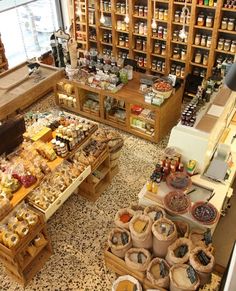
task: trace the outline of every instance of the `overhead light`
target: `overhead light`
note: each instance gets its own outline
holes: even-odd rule
[[[126,0],[126,15],[124,20],[127,25],[129,22],[128,9],[128,0]]]
[[[101,1],[100,4],[101,15],[100,19],[100,23],[103,24],[105,23],[105,19],[103,11],[103,1]]]

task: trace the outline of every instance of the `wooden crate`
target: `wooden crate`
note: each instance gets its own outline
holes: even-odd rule
[[[130,275],[134,277],[138,280],[139,280],[145,289],[157,289],[152,284],[146,277],[146,276],[145,272],[137,271],[132,269],[127,266],[124,260],[112,254],[109,248],[106,248],[104,254],[105,263],[108,268],[119,275]],[[166,289],[159,287],[158,286],[158,290],[161,291],[166,291]]]

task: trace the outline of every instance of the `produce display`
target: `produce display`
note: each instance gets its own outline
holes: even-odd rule
[[[23,203],[17,207],[14,212],[10,212],[12,213],[4,220],[0,226],[0,243],[1,243],[8,248],[12,248],[17,246],[19,242],[20,244],[21,239],[29,233],[32,226],[36,225],[39,219],[38,215],[32,210],[28,208],[27,204]]]
[[[192,206],[191,213],[194,218],[195,219],[203,224],[212,224],[216,222],[216,221],[219,217],[219,213],[217,209],[210,203],[208,202],[200,201],[198,202],[197,202]]]
[[[191,183],[191,178],[185,173],[181,173],[177,172],[175,173],[171,173],[171,174],[167,176],[167,184],[172,188],[181,190],[185,190],[191,186],[192,182]]]
[[[165,196],[163,201],[165,207],[170,213],[178,215],[179,214],[183,214],[187,212],[191,204],[190,200],[187,195],[180,191],[172,191]]]
[[[115,218],[115,223],[117,226],[117,219],[125,217],[125,223],[118,228],[112,229],[108,237],[109,251],[120,258],[125,262],[127,274],[137,272],[138,279],[145,278],[151,285],[150,289],[166,288],[172,290],[195,290],[204,284],[209,282],[215,261],[212,252],[212,247],[211,234],[209,230],[194,229],[189,233],[189,226],[186,221],[181,225],[182,231],[177,233],[176,222],[169,219],[165,218],[164,211],[160,213],[160,217],[151,222],[152,227],[149,231],[153,239],[151,248],[147,247],[135,247],[135,241],[136,237],[133,237],[133,228],[138,233],[144,233],[147,229],[147,224],[142,213],[149,213],[153,209],[157,213],[163,209],[157,208],[151,208],[152,206],[145,207],[136,205],[131,211],[131,206],[117,211]],[[202,242],[201,246],[196,245],[198,240]],[[119,249],[119,253],[114,249],[114,245]],[[196,234],[200,235],[197,238]]]
[[[173,89],[172,85],[168,82],[164,80],[159,80],[153,84],[152,88],[155,93],[159,93],[161,95],[165,98],[169,98],[170,97],[173,90]]]

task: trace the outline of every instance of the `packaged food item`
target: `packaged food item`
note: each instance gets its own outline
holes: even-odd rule
[[[170,269],[170,290],[173,291],[189,291],[198,290],[200,282],[199,278],[196,272],[192,267],[192,266],[185,264],[175,264],[177,265],[173,265]]]
[[[171,266],[175,264],[183,264],[188,262],[191,250],[193,249],[193,245],[191,241],[187,238],[179,238],[172,244],[168,247],[166,258],[165,258],[169,265]]]
[[[170,282],[169,275],[169,266],[167,262],[163,259],[158,258],[154,258],[150,263],[148,266],[147,271],[147,278],[156,288],[160,287],[169,289],[169,280]]]
[[[141,248],[151,249],[152,247],[152,230],[151,232],[152,225],[152,221],[150,217],[146,215],[142,215],[136,214],[131,220],[129,226],[133,244],[134,247]]]
[[[177,238],[177,232],[176,227],[174,223],[168,219],[163,217],[155,221],[152,226],[153,240],[153,252],[155,256],[163,258],[167,255],[168,246],[172,244]]]
[[[123,258],[125,257],[125,253],[132,247],[132,242],[131,238],[130,233],[128,230],[120,228],[115,228],[109,233],[108,240],[108,244],[111,249],[111,252],[115,255],[121,258]]]
[[[190,263],[197,273],[200,279],[200,285],[202,286],[209,283],[211,280],[211,274],[212,274],[215,263],[215,259],[211,252],[208,250],[204,248],[200,247],[196,247],[196,248],[192,250],[190,254],[189,261]]]
[[[144,214],[149,216],[152,220],[153,222],[161,218],[166,216],[166,214],[163,208],[160,207],[156,205],[150,205],[152,206],[147,206],[144,210]]]
[[[125,262],[128,267],[134,270],[141,271],[146,271],[147,268],[151,260],[151,254],[147,249],[141,248],[131,248],[126,252],[125,257]]]
[[[47,242],[43,234],[41,233],[39,233],[35,238],[33,242],[34,245],[38,248],[45,244]]]

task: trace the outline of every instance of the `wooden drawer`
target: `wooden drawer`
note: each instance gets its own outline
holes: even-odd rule
[[[33,201],[29,201],[32,206],[43,212],[46,222],[58,209],[71,195],[76,189],[87,177],[91,172],[91,166],[88,166],[73,183],[56,199],[46,210],[43,210],[32,202]]]

